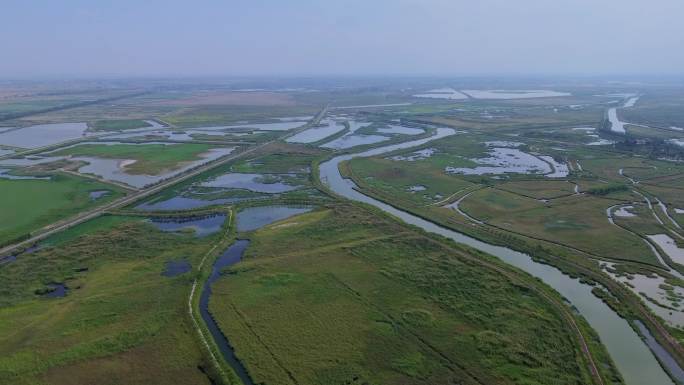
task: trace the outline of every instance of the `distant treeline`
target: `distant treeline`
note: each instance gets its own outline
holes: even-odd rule
[[[628,186],[624,184],[609,184],[607,185],[590,188],[587,192],[592,195],[604,196],[614,192],[620,192],[628,190]]]
[[[616,149],[644,155],[652,159],[684,160],[684,147],[674,143],[661,139],[634,139],[628,138],[615,144]]]

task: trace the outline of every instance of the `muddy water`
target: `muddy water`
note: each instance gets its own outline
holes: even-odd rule
[[[556,268],[535,262],[529,255],[504,247],[491,245],[446,228],[437,225],[362,194],[354,188],[354,183],[341,177],[338,166],[341,162],[357,157],[373,156],[404,148],[414,147],[456,133],[451,129],[440,128],[433,137],[374,149],[360,153],[338,156],[320,165],[320,179],[338,194],[349,199],[370,204],[410,224],[420,227],[426,231],[438,234],[495,256],[506,262],[527,272],[551,286],[571,302],[599,335],[628,385],[657,384],[673,384],[673,382],[661,367],[651,351],[625,320],[621,318],[591,292],[592,287],[584,284],[562,273]]]

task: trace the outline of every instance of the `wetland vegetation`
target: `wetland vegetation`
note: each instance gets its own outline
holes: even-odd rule
[[[23,384],[149,383],[296,384],[549,384],[668,384],[679,383],[684,362],[684,231],[684,174],[678,142],[684,139],[676,110],[684,93],[651,85],[559,82],[551,88],[532,82],[501,87],[464,80],[444,82],[414,80],[410,89],[400,82],[353,89],[333,83],[300,80],[302,87],[239,87],[234,84],[187,85],[170,92],[122,93],[116,101],[56,110],[54,96],[0,104],[0,111],[11,118],[0,131],[0,213],[4,222],[0,225],[0,382]],[[608,111],[614,108],[626,132],[611,130]],[[105,99],[105,92],[90,91],[63,100]],[[32,131],[56,130],[37,142]]]

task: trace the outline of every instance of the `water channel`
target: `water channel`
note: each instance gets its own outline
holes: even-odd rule
[[[566,275],[554,267],[533,261],[529,255],[504,247],[491,245],[435,224],[367,196],[356,190],[353,182],[343,178],[337,166],[342,162],[357,157],[368,157],[382,154],[401,149],[413,147],[454,134],[454,130],[446,128],[439,128],[433,137],[372,149],[359,153],[338,156],[320,165],[320,179],[336,193],[349,199],[370,204],[410,224],[420,227],[429,232],[438,234],[495,256],[509,264],[526,271],[552,287],[572,303],[598,334],[625,380],[626,384],[633,385],[650,384],[648,385],[673,384],[673,382],[660,365],[649,348],[640,337],[630,326],[627,321],[620,317],[598,298],[591,293],[592,287]],[[681,369],[677,367],[669,370],[674,373]],[[672,364],[675,360],[668,360],[664,364]]]

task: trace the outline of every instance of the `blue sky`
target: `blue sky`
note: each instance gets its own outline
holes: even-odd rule
[[[3,0],[0,15],[0,77],[80,76],[267,75],[381,75],[386,74],[453,75],[506,74],[681,74],[684,70],[684,1],[678,0],[328,0],[177,1],[81,0],[69,1]]]

